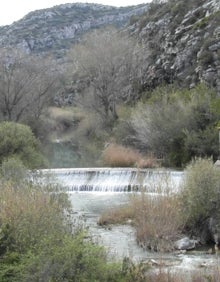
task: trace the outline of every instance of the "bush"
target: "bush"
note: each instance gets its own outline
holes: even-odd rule
[[[112,143],[112,144],[107,145],[109,146],[104,150],[102,157],[102,159],[105,165],[107,165],[111,167],[131,167],[146,168],[150,168],[155,167],[157,166],[156,159],[152,156],[154,155],[143,156],[136,150],[128,147],[124,147],[124,146]]]
[[[219,99],[214,91],[203,85],[199,85],[195,88],[190,90],[184,90],[179,91],[172,87],[160,87],[152,93],[152,97],[145,102],[140,102],[133,111],[131,118],[131,122],[134,132],[133,140],[141,151],[151,152],[156,156],[161,159],[163,158],[165,163],[169,166],[181,167],[188,163],[194,157],[202,157],[207,156],[216,158],[218,154],[218,142],[216,125],[220,118],[218,103]]]
[[[212,216],[218,215],[220,208],[220,171],[213,163],[212,159],[196,159],[189,164],[186,169],[186,173],[185,177],[182,191],[181,195],[182,199],[182,207],[184,219],[187,225],[190,229],[195,231],[199,228],[205,224],[206,220]]]
[[[173,242],[177,239],[180,234],[182,230],[183,223],[180,217],[180,207],[179,198],[176,196],[167,194],[155,197],[146,194],[138,198],[132,200],[132,205],[135,212],[135,225],[137,232],[137,240],[142,247],[157,251],[170,251],[174,249]]]
[[[6,159],[11,157],[15,157],[21,160],[26,167],[31,168],[36,168],[40,167],[45,166],[45,161],[43,157],[39,151],[39,145],[36,138],[34,136],[29,127],[25,125],[12,122],[0,122],[0,137],[1,135],[0,144],[0,164]]]
[[[2,175],[3,180],[6,181],[11,181],[17,186],[23,182],[27,176],[27,170],[20,159],[13,157],[9,157],[11,158],[6,159],[2,162],[0,175]]]
[[[67,194],[48,193],[39,186],[35,187],[24,182],[22,189],[16,189],[10,183],[0,183],[0,258],[1,262],[0,267],[0,281],[5,282],[11,282],[40,281],[44,282],[53,281],[61,282],[62,281],[104,281],[114,282],[124,281],[120,267],[120,264],[107,262],[107,256],[105,250],[94,243],[75,221],[74,226],[68,216],[69,202],[62,198]]]
[[[136,230],[137,243],[145,249],[150,249],[156,251],[172,251],[174,248],[174,241],[179,238],[179,236],[183,230],[184,222],[181,217],[181,208],[179,196],[174,194],[170,193],[169,180],[167,175],[163,175],[156,184],[152,187],[152,192],[157,194],[157,197],[150,194],[144,193],[140,195],[132,195],[128,204],[113,210],[114,211],[108,210],[103,213],[98,222],[99,225],[114,224],[119,223],[124,224],[130,219]]]
[[[129,205],[125,205],[118,208],[116,208],[104,211],[100,218],[99,217],[98,223],[101,227],[102,226],[110,224],[118,224],[116,223],[122,224],[126,223],[129,219],[130,220],[134,219],[135,214],[134,213],[134,209]]]
[[[0,188],[0,198],[1,208],[0,215],[1,235],[0,244],[2,248],[7,243],[4,250],[23,253],[28,250],[32,250],[37,246],[47,237],[53,237],[64,232],[65,228],[63,224],[63,212],[59,202],[39,187],[33,188],[28,184],[23,184],[18,190],[10,183],[3,183]]]
[[[141,157],[139,153],[136,151],[130,148],[127,148],[123,146],[115,144],[109,144],[108,146],[103,153],[103,161],[105,165],[108,165],[112,167],[131,167],[136,166],[137,163]]]
[[[102,247],[95,245],[90,241],[85,241],[85,234],[79,233],[73,237],[69,236],[65,236],[61,242],[57,242],[57,244],[52,246],[48,241],[49,247],[45,246],[45,248],[40,255],[34,258],[33,262],[29,265],[27,279],[26,281],[38,282],[39,281],[58,281],[56,282],[69,281],[75,282],[82,281],[95,281],[99,282],[110,281],[121,281],[116,279],[122,275],[118,264],[111,263],[107,263],[106,251]]]

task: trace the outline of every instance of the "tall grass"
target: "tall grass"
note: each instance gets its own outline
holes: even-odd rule
[[[182,230],[183,224],[180,218],[180,204],[178,196],[174,195],[163,195],[153,196],[145,194],[141,194],[143,195],[135,197],[131,200],[131,205],[134,210],[135,216],[135,225],[137,232],[137,240],[146,250],[146,248],[161,252],[166,251],[170,251],[174,249],[173,244],[180,234]]]
[[[52,238],[58,234],[64,233],[65,227],[63,224],[63,214],[62,207],[58,201],[50,195],[41,189],[33,189],[27,184],[23,184],[22,186],[14,188],[13,184],[4,182],[0,188],[0,204],[1,208],[0,213],[1,235],[1,247],[5,246],[8,251],[12,251],[23,252],[29,249],[34,249],[39,242],[48,236]]]
[[[129,220],[133,220],[135,217],[134,209],[128,204],[114,209],[110,209],[103,212],[102,216],[99,218],[98,223],[100,225],[117,224],[127,223]]]
[[[151,155],[144,157],[137,151],[131,148],[125,147],[124,146],[112,143],[104,150],[102,158],[105,165],[107,165],[113,167],[132,167],[147,168],[151,168],[156,166],[156,162],[155,158]]]
[[[117,209],[105,211],[99,219],[99,225],[119,223],[125,223],[130,219],[136,230],[137,241],[143,248],[158,251],[172,251],[174,248],[174,242],[179,238],[185,224],[181,215],[181,205],[179,196],[172,193],[167,179],[162,177],[152,188],[150,193],[142,192],[138,194],[132,194],[130,197],[129,203],[124,206],[117,208]]]
[[[0,277],[0,281],[5,282],[22,282],[29,281],[36,282],[43,281],[41,282],[55,281],[59,282],[68,281],[83,281],[87,282],[92,281],[102,282],[113,281],[124,281],[119,263],[109,263],[104,248],[97,245],[90,239],[88,238],[86,233],[76,221],[72,222],[71,218],[67,217],[69,204],[65,194],[49,193],[40,186],[36,187],[27,183],[22,183],[18,186],[14,187],[13,182],[1,181],[0,177]]]

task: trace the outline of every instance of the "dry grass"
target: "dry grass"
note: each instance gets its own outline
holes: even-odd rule
[[[132,167],[145,168],[149,168],[156,167],[156,162],[155,158],[151,155],[144,157],[137,151],[133,149],[125,147],[121,145],[115,144],[113,143],[108,146],[103,153],[103,156],[102,156],[104,164],[113,167]]]
[[[51,107],[49,108],[48,109],[48,113],[51,118],[58,121],[63,119],[67,119],[69,120],[73,119],[74,115],[74,111],[73,113],[72,108],[61,108],[55,107]]]
[[[146,281],[151,282],[187,282],[185,281],[189,282],[190,281],[186,280],[186,275],[184,278],[183,275],[171,273],[167,270],[165,270],[161,268],[157,272],[153,272],[149,274],[146,275]]]
[[[130,206],[132,205],[124,205],[124,206],[117,208],[108,210],[103,213],[100,218],[98,222],[99,225],[117,224],[123,224],[128,222],[128,220],[130,220],[134,219],[134,209]]]
[[[207,272],[204,268],[204,270],[188,272],[182,271],[176,271],[176,272],[161,268],[156,272],[154,271],[150,273],[150,272],[146,275],[145,280],[145,281],[150,282],[219,282],[220,280],[220,274],[218,270],[218,274],[215,270],[210,270],[210,268]]]
[[[144,248],[148,248],[157,251],[171,251],[173,248],[173,242],[177,239],[182,228],[183,222],[181,221],[180,204],[178,197],[174,195],[170,195],[152,196],[146,194],[142,194],[141,196],[133,198],[131,203],[135,212],[135,224],[137,232],[137,240]]]
[[[132,195],[128,204],[113,211],[108,211],[103,214],[99,221],[99,225],[119,223],[126,223],[128,219],[131,219],[136,229],[137,242],[144,248],[162,252],[174,250],[174,242],[180,238],[181,231],[183,230],[184,224],[182,218],[180,200],[178,196],[169,192],[169,188],[165,189],[158,185],[158,187],[154,187],[154,191],[157,194],[150,194],[144,193]]]
[[[33,189],[25,184],[20,187],[15,189],[10,183],[0,184],[0,222],[1,228],[0,232],[4,232],[0,235],[3,236],[5,232],[10,234],[10,239],[13,243],[14,247],[16,246],[21,252],[27,248],[31,248],[35,246],[35,244],[48,235],[60,231],[61,233],[61,227],[64,228],[62,221],[62,211],[60,206],[57,201],[53,201],[50,195],[39,189]],[[10,249],[9,241],[7,247]]]
[[[47,126],[49,135],[51,140],[57,139],[68,140],[73,136],[73,132],[76,126],[84,119],[84,115],[80,110],[73,107],[67,107],[63,108],[55,107],[49,107],[47,113],[45,113],[44,120]]]

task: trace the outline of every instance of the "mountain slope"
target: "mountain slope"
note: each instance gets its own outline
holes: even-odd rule
[[[76,3],[74,4],[65,4],[52,7],[48,9],[38,10],[30,13],[22,19],[12,24],[12,25],[0,27],[0,46],[15,46],[21,48],[29,53],[33,52],[37,53],[42,52],[58,52],[65,50],[71,44],[75,42],[86,32],[92,29],[102,27],[108,25],[113,25],[122,26],[127,23],[132,15],[137,15],[144,12],[147,8],[147,5],[142,5],[118,8],[96,4],[90,4]]]
[[[203,82],[216,88],[220,94],[220,4],[219,0],[187,0],[183,1],[175,0],[170,0],[165,3],[151,5],[150,9],[136,21],[129,26],[130,33],[137,37],[144,47],[143,61],[141,67],[140,78],[143,89],[151,89],[162,83],[171,83],[176,82],[181,86],[192,87],[199,82]]]

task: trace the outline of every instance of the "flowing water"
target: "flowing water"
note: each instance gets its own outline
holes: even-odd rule
[[[128,202],[132,193],[137,193],[144,190],[145,193],[162,194],[167,187],[171,187],[171,192],[177,193],[183,178],[183,172],[176,171],[154,170],[122,169],[96,168],[90,169],[61,169],[43,170],[43,175],[48,174],[53,174],[58,182],[61,184],[68,193],[73,207],[74,214],[84,225],[88,229],[94,240],[106,247],[110,256],[119,259],[126,257],[131,258],[134,262],[145,261],[152,261],[159,265],[163,264],[174,271],[181,271],[185,274],[193,269],[208,269],[215,264],[218,259],[216,256],[202,253],[172,254],[163,254],[145,251],[137,245],[135,237],[135,229],[129,225],[116,225],[109,228],[104,228],[97,225],[100,214],[107,209],[114,208]]]
[[[68,169],[59,169],[41,170],[45,174],[54,174],[58,181],[70,191],[81,192],[81,191],[90,192],[135,192],[139,191],[154,192],[158,190],[158,182],[160,185],[160,189],[166,189],[168,185],[172,188],[173,192],[176,191],[182,178],[183,173],[179,171],[157,170],[123,168],[84,168],[78,169],[74,168]]]

